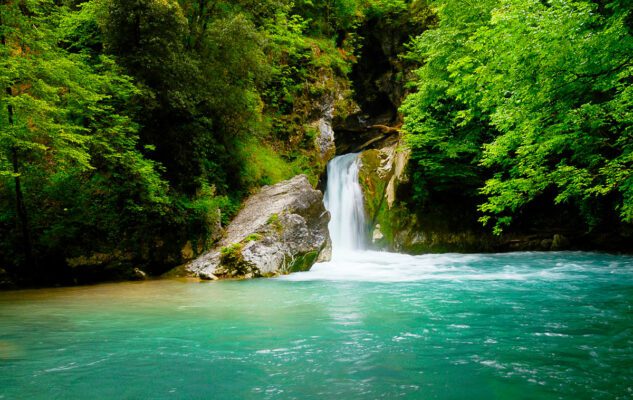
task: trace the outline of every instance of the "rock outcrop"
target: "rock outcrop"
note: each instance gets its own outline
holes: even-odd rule
[[[409,152],[400,141],[381,148],[363,151],[360,156],[361,164],[359,177],[364,197],[367,216],[373,246],[378,249],[415,254],[434,252],[482,252],[503,250],[510,239],[497,237],[487,232],[478,224],[472,226],[462,221],[455,223],[455,218],[446,215],[443,208],[433,205],[437,212],[420,212],[411,203],[411,185],[409,177]],[[455,209],[454,214],[459,214]]]
[[[316,145],[321,159],[325,162],[329,161],[334,155],[336,150],[334,132],[332,125],[334,110],[334,103],[333,99],[327,99],[323,104],[321,117],[315,124],[317,125],[319,134],[316,139]]]
[[[407,165],[409,158],[409,151],[402,148],[397,142],[380,149],[373,149],[362,152],[360,156],[361,166],[359,173],[359,178],[365,201],[365,207],[372,234],[372,242],[376,247],[387,250],[403,250],[398,236],[403,231],[411,228],[411,217],[413,217],[404,204],[399,204],[397,192],[400,185],[408,183]]]
[[[228,278],[250,278],[283,274],[292,272],[309,270],[315,262],[330,260],[331,244],[327,227],[330,217],[323,204],[321,191],[313,189],[305,175],[299,175],[289,180],[270,186],[263,187],[260,192],[250,197],[236,217],[228,227],[225,236],[216,247],[193,261],[179,268],[184,274],[205,279]]]
[[[477,221],[476,206],[472,204],[459,204],[461,198],[437,200],[421,208],[412,201],[413,190],[410,180],[409,152],[399,142],[377,149],[365,150],[360,155],[361,164],[359,178],[364,198],[364,203],[372,246],[378,249],[416,254],[424,253],[463,252],[541,251],[579,249],[600,249],[620,251],[628,246],[613,240],[613,236],[563,229],[554,225],[548,226],[545,221],[540,221],[534,226],[520,226],[499,236],[493,235],[490,229],[483,226]],[[627,235],[618,234],[625,239]],[[536,211],[532,215],[540,215]]]

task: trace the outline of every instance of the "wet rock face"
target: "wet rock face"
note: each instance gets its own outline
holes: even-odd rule
[[[409,182],[407,167],[410,152],[396,143],[380,149],[366,150],[360,154],[361,165],[359,177],[365,201],[365,208],[370,226],[372,243],[377,248],[388,250],[401,250],[403,238],[399,237],[400,233],[410,229],[414,226],[415,217],[398,198],[398,190],[400,186]]]
[[[358,112],[346,114],[344,118],[335,118],[333,122],[336,141],[336,153],[340,155],[352,152],[359,152],[369,149],[380,149],[393,144],[398,139],[401,120],[398,110],[408,91],[405,85],[419,65],[409,59],[401,57],[408,52],[407,44],[414,37],[420,35],[423,31],[434,24],[435,16],[423,1],[398,10],[395,9],[385,15],[371,17],[358,27],[357,34],[360,41],[358,60],[353,66],[350,77],[353,84],[354,99],[359,107]]]
[[[330,239],[327,227],[330,217],[323,205],[321,192],[312,188],[306,176],[300,175],[292,179],[262,188],[260,192],[247,200],[243,208],[227,229],[225,238],[213,249],[183,267],[186,274],[206,279],[223,278],[248,278],[279,275],[297,271],[309,270],[315,262],[329,260]]]

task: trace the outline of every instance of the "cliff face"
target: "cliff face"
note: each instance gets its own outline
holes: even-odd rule
[[[411,223],[405,216],[409,213],[406,207],[396,195],[396,192],[400,186],[407,183],[406,166],[408,159],[408,151],[400,148],[397,142],[389,146],[379,149],[373,149],[362,152],[360,156],[361,166],[359,173],[359,177],[365,200],[365,208],[367,215],[368,229],[371,234],[372,243],[379,248],[390,250],[405,250],[402,235]]]
[[[516,225],[500,236],[496,236],[478,222],[477,200],[453,192],[433,198],[421,207],[412,201],[409,152],[399,140],[382,148],[363,151],[360,156],[362,164],[359,177],[363,191],[368,224],[367,230],[370,241],[378,249],[416,254],[446,252],[493,252],[516,251],[581,250],[598,250],[622,252],[632,252],[633,231],[630,226],[616,225],[587,229],[580,217],[568,206],[551,207],[539,206],[526,210],[517,220]]]
[[[416,63],[401,57],[408,51],[406,46],[410,39],[420,34],[435,23],[434,15],[423,2],[413,2],[409,7],[383,15],[368,18],[358,27],[355,34],[360,42],[357,60],[353,67],[349,77],[358,109],[354,112],[340,114],[333,119],[333,127],[335,132],[336,154],[342,154],[384,147],[393,144],[399,134],[401,119],[398,109],[407,93],[406,83],[412,79],[412,71],[417,67]]]

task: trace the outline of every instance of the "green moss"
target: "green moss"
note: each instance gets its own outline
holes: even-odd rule
[[[292,166],[277,153],[270,145],[263,142],[254,137],[249,137],[244,142],[239,145],[239,150],[245,160],[241,176],[245,187],[251,188],[266,185],[271,185],[290,178],[295,175]]]
[[[364,194],[365,205],[365,210],[371,224],[375,224],[378,214],[383,203],[385,191],[388,182],[382,179],[378,176],[377,172],[381,164],[380,159],[380,152],[377,150],[369,150],[361,153],[361,160],[362,166],[359,172],[359,176],[360,184]]]
[[[250,274],[254,277],[261,276],[257,267],[244,259],[242,254],[243,244],[241,243],[236,243],[223,247],[220,251],[220,265],[216,271],[216,275],[232,278],[242,277]]]
[[[389,180],[380,177],[377,172],[381,165],[380,152],[377,150],[367,150],[361,154],[361,168],[359,172],[359,177],[360,183],[364,196],[364,204],[365,210],[368,220],[370,232],[372,232],[376,224],[381,224],[380,229],[383,235],[382,239],[375,243],[378,247],[383,248],[393,249],[394,239],[394,224],[392,220],[392,210],[389,210],[385,199],[385,191]]]
[[[385,201],[383,202],[376,215],[374,225],[380,224],[380,230],[383,235],[383,239],[381,239],[382,244],[387,244],[391,248],[394,243],[394,239],[395,235],[393,225],[392,216],[389,211]]]
[[[268,218],[267,223],[273,227],[277,233],[281,234],[283,231],[283,226],[281,223],[279,219],[279,215],[275,213],[276,214],[273,214]]]
[[[243,241],[243,243],[247,243],[249,242],[261,240],[263,236],[262,235],[257,233],[255,233],[248,235]]]
[[[312,251],[298,256],[293,259],[287,260],[288,262],[286,267],[284,273],[300,272],[309,270],[315,262],[318,256],[318,251]]]
[[[222,257],[227,256],[233,256],[241,252],[242,248],[243,247],[241,243],[235,243],[221,248],[220,252]]]
[[[306,175],[313,186],[317,184],[319,176],[325,167],[325,163],[319,157],[319,151],[316,147],[315,138],[318,132],[315,128],[298,125],[293,128],[285,127],[291,131],[286,134],[292,135],[285,144],[272,138],[265,139],[249,138],[239,145],[239,150],[244,160],[241,176],[243,187],[254,188],[266,185],[271,185],[291,178],[300,174]]]

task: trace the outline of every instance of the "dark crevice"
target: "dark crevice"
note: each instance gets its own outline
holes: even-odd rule
[[[379,18],[371,18],[358,28],[357,33],[361,40],[358,61],[354,66],[350,75],[354,92],[354,99],[361,110],[343,119],[335,119],[334,125],[337,154],[357,152],[367,149],[383,147],[398,138],[401,119],[398,110],[406,94],[405,84],[408,74],[416,67],[403,61],[401,57],[406,51],[406,45],[412,37],[419,35],[427,24],[412,23],[412,11],[403,11],[398,14],[386,15]]]

